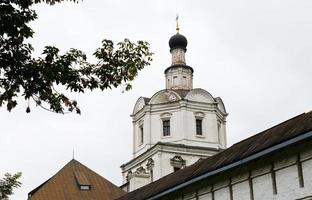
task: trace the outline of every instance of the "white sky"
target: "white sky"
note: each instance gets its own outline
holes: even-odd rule
[[[61,115],[48,112],[31,105],[32,113],[25,114],[27,103],[20,99],[20,105],[10,113],[4,108],[0,108],[0,177],[6,172],[23,172],[23,186],[12,195],[12,200],[27,199],[27,193],[48,179],[72,159],[72,150],[75,149],[75,158],[117,185],[121,184],[120,165],[132,158],[132,125],[130,116],[136,99],[142,96],[149,97],[165,87],[163,70],[171,64],[168,41],[175,32],[175,15],[179,12],[181,32],[187,37],[189,43],[186,55],[187,64],[194,68],[194,86],[204,88],[214,96],[221,96],[229,113],[227,127],[228,141],[229,145],[297,115],[311,110],[312,96],[312,55],[312,0],[264,0],[260,1],[246,0],[214,0],[177,0],[173,1],[163,0],[154,1],[138,0],[129,1],[115,0],[84,0],[81,4],[63,3],[56,6],[39,5],[35,7],[38,13],[38,19],[32,25],[36,33],[31,41],[38,56],[45,45],[54,45],[65,51],[72,47],[84,50],[92,59],[92,54],[104,38],[120,41],[127,37],[134,41],[141,39],[150,42],[151,48],[155,55],[151,66],[144,69],[133,83],[134,87],[132,91],[123,93],[118,89],[88,93],[82,95],[70,94],[79,102],[82,112],[81,116],[74,114]]]

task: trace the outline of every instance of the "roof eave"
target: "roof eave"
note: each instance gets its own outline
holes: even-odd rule
[[[288,146],[312,137],[312,131],[309,131],[305,133],[278,144],[270,147],[254,154],[229,164],[225,166],[212,171],[207,172],[201,175],[182,183],[175,186],[171,188],[157,194],[153,196],[147,198],[147,200],[151,200],[158,199],[168,194],[190,185],[212,176],[226,171],[244,164],[257,159],[261,157],[265,156],[282,149]]]

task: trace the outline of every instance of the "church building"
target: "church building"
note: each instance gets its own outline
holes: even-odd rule
[[[186,64],[185,54],[187,50],[187,38],[180,33],[177,26],[177,33],[170,38],[169,43],[170,51],[172,59],[171,64],[164,72],[166,89],[157,92],[150,98],[144,97],[140,97],[135,104],[132,115],[133,127],[133,159],[121,166],[123,179],[123,189],[128,192],[159,179],[173,172],[193,164],[201,159],[206,158],[220,152],[226,148],[226,118],[227,114],[223,103],[221,97],[213,97],[210,93],[203,89],[199,88],[193,88],[193,68]]]
[[[235,144],[227,149],[226,144],[226,112],[225,107],[220,97],[214,97],[208,92],[203,89],[193,87],[193,68],[186,65],[185,56],[187,44],[186,38],[178,32],[169,39],[170,52],[172,56],[172,65],[165,70],[166,89],[157,92],[150,98],[141,97],[136,102],[132,116],[133,120],[133,159],[121,166],[124,181],[123,190],[130,192],[117,200],[125,200],[161,199],[168,200],[238,200],[245,199],[251,200],[276,199],[280,200],[299,199],[312,199],[312,112],[304,113]]]
[[[226,119],[227,113],[221,98],[212,96],[209,92],[200,88],[193,88],[193,68],[186,64],[185,54],[187,49],[187,38],[180,34],[177,26],[177,33],[170,38],[169,42],[170,52],[172,56],[172,63],[165,71],[165,78],[166,88],[155,93],[151,98],[141,97],[137,100],[132,114],[133,124],[133,159],[121,166],[124,183],[121,187],[129,193],[118,199],[121,200],[164,199],[177,200],[196,200],[201,199],[205,200],[264,199],[312,199],[312,112],[305,113],[244,140],[228,148],[226,146]]]

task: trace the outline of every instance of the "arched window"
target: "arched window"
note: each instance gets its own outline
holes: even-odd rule
[[[164,113],[160,115],[160,116],[162,123],[162,135],[163,137],[167,137],[171,135],[171,130],[170,121],[172,114],[170,113]]]
[[[167,120],[163,120],[163,136],[170,136],[170,119],[165,119]]]
[[[140,131],[140,144],[143,144],[144,142],[144,133],[143,124],[139,127]]]
[[[139,146],[143,144],[144,142],[144,120],[141,120],[138,122],[137,129],[138,127],[137,132],[137,143]]]
[[[217,124],[217,128],[218,138],[219,142],[221,142],[221,121],[218,120]]]
[[[196,136],[203,136],[203,120],[205,116],[206,115],[202,112],[196,112],[194,113],[195,119],[195,127],[196,131],[195,129]]]

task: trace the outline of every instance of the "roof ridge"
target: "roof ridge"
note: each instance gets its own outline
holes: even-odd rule
[[[28,195],[28,196],[30,195],[32,196],[34,194],[41,188],[57,175],[59,173],[68,165],[73,161],[75,161],[74,157],[73,159],[72,159],[68,162],[59,170],[53,175],[37,187],[29,192]]]

